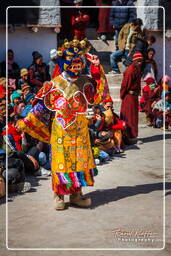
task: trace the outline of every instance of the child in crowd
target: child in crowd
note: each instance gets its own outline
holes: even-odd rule
[[[99,137],[98,135],[101,130],[103,126],[104,120],[104,116],[102,112],[101,108],[99,105],[95,105],[93,108],[93,112],[94,112],[92,116],[88,115],[87,117],[89,120],[89,126],[90,138],[92,146],[93,155],[95,159],[96,164],[101,164],[99,163],[105,162],[110,159],[109,154],[102,150],[98,142],[100,142]]]
[[[29,85],[30,84],[25,83],[21,85],[21,91],[23,99],[25,99],[26,95],[30,93],[31,93],[31,89]]]
[[[154,118],[152,111],[153,106],[160,98],[161,94],[161,90],[160,86],[157,86],[157,85],[154,78],[152,77],[150,77],[146,79],[146,84],[142,90],[142,99],[141,97],[140,103],[142,111],[144,111],[146,115],[147,124],[148,126],[152,126],[153,122],[153,118]]]
[[[105,128],[106,130],[111,132],[112,133],[112,137],[114,141],[114,148],[115,153],[122,153],[123,151],[122,146],[123,142],[122,137],[122,131],[125,129],[126,125],[124,121],[120,120],[117,114],[115,112],[114,114],[113,105],[113,101],[110,97],[110,99],[104,100],[103,103],[104,112],[103,112],[105,115]]]
[[[147,51],[147,57],[144,64],[143,76],[143,80],[146,81],[147,79],[147,78],[151,77],[155,79],[156,82],[157,80],[158,71],[156,61],[154,59],[155,53],[155,49],[153,48],[149,48]]]
[[[159,100],[154,106],[152,111],[154,116],[154,119],[153,126],[157,128],[164,128],[165,126],[165,129],[171,130],[171,93],[169,91],[165,91],[165,89],[162,93],[162,99]],[[163,123],[164,121],[165,119],[165,124]]]
[[[21,76],[19,80],[18,81],[18,89],[21,89],[23,84],[28,83],[28,70],[25,68],[24,68],[20,70],[20,76]]]
[[[28,113],[29,113],[32,108],[32,104],[35,97],[35,94],[31,93],[28,93],[25,97],[25,102],[26,104],[22,111],[20,113],[21,118],[22,117],[26,117]]]

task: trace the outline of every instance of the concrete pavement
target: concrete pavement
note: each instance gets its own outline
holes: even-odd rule
[[[32,184],[32,190],[22,195],[17,195],[13,194],[9,195],[8,212],[8,248],[22,248],[25,250],[7,250],[5,247],[5,204],[1,199],[1,209],[0,214],[1,224],[1,251],[2,255],[16,256],[25,255],[116,255],[152,255],[156,256],[161,255],[170,255],[171,251],[171,226],[170,219],[171,205],[169,204],[171,193],[171,172],[170,168],[171,164],[171,132],[166,133],[166,197],[166,247],[163,251],[159,249],[163,247],[163,152],[163,137],[161,129],[145,128],[141,125],[139,134],[144,143],[141,145],[134,145],[127,148],[124,154],[118,155],[109,163],[98,167],[100,173],[96,178],[95,187],[84,188],[84,193],[91,196],[93,202],[91,209],[81,209],[68,206],[67,210],[59,212],[53,210],[53,198],[51,190],[51,179],[43,177],[38,178],[28,177]],[[100,251],[55,251],[55,248],[77,248],[82,249],[99,248]],[[129,251],[128,248],[143,249],[158,249],[153,251]],[[104,251],[103,248],[108,249],[126,249],[126,251]],[[50,251],[40,250],[38,248],[50,248]],[[37,248],[37,251],[25,251],[32,248]],[[69,199],[67,195],[66,202]]]

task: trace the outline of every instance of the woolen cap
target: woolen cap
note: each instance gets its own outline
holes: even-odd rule
[[[134,53],[134,54],[132,58],[133,62],[134,61],[138,59],[143,59],[142,53],[141,52],[138,52]]]
[[[23,92],[26,88],[30,88],[29,84],[25,83],[21,85],[21,91]]]

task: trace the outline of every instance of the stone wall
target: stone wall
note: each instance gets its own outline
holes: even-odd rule
[[[159,5],[159,0],[138,0],[136,4],[137,8],[137,16],[141,18],[143,21],[144,26],[148,29],[153,30],[159,30],[159,20],[158,22],[159,16],[159,9],[164,10],[160,7],[158,7]],[[161,22],[163,18],[161,14],[160,16]],[[162,12],[161,10],[160,13]]]
[[[45,0],[41,0],[40,2],[40,6],[55,6],[51,8],[40,8],[39,14],[39,18],[38,23],[39,25],[43,24],[44,25],[52,25],[61,24],[60,9],[58,6],[60,5],[59,0],[48,0],[50,1]]]

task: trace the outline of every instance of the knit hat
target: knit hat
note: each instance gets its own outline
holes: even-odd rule
[[[27,103],[33,98],[35,98],[35,94],[31,93],[28,93],[25,98],[26,103]]]
[[[20,70],[20,75],[23,76],[28,74],[28,70],[25,68],[24,68]]]
[[[110,98],[103,100],[103,102],[101,103],[105,104],[109,102],[112,102],[113,104],[113,101],[111,97]]]
[[[142,53],[141,52],[138,52],[134,53],[134,54],[132,58],[133,62],[134,61],[138,59],[143,59]]]
[[[14,91],[11,96],[11,99],[13,103],[14,99],[22,97],[20,96],[22,95],[18,92],[16,91]]]
[[[13,93],[12,93],[10,98],[11,100],[11,106],[14,107],[14,99],[22,97],[21,96],[21,94],[17,91],[13,91]]]
[[[34,61],[39,58],[42,58],[42,55],[37,51],[33,51],[32,53],[33,59]]]
[[[50,52],[50,58],[53,59],[57,58],[57,50],[55,49],[51,49]]]
[[[30,88],[29,84],[25,83],[21,85],[21,91],[23,92],[26,88]]]
[[[146,84],[149,85],[153,83],[155,83],[155,79],[152,77],[148,77],[146,80]]]

